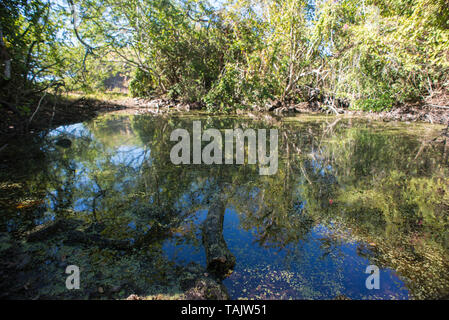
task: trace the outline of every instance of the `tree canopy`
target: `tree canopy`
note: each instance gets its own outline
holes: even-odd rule
[[[160,96],[190,102],[200,102],[212,109],[247,108],[276,100],[283,103],[309,101],[315,92],[325,93],[334,103],[337,98],[357,109],[372,110],[384,110],[401,103],[421,102],[430,97],[447,94],[449,83],[449,6],[446,0],[336,0],[332,1],[310,0],[228,0],[213,2],[204,0],[131,0],[126,2],[115,0],[10,0],[2,3],[0,9],[2,85],[1,99],[4,104],[28,112],[27,99],[49,88],[64,88],[69,91],[94,91],[104,89],[106,77],[123,72],[131,77],[130,91],[133,96],[149,97]]]

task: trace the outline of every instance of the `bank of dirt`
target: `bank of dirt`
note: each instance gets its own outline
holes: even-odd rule
[[[109,101],[90,99],[82,97],[80,98],[60,99],[52,101],[50,99],[47,103],[39,105],[36,109],[26,113],[20,111],[15,108],[11,109],[0,107],[2,114],[0,121],[0,132],[1,140],[5,140],[14,136],[32,134],[59,126],[86,121],[96,116],[100,113],[118,110],[128,107],[119,101]]]
[[[82,122],[95,117],[100,113],[111,112],[121,112],[131,114],[164,114],[176,112],[188,112],[194,110],[215,111],[209,110],[200,103],[187,103],[165,99],[152,99],[124,98],[112,100],[100,100],[81,97],[77,98],[64,99],[42,105],[31,114],[22,114],[3,108],[0,120],[0,151],[10,138],[19,135],[35,134],[58,126]],[[261,114],[277,117],[299,114],[324,114],[363,117],[383,121],[424,122],[435,124],[449,124],[449,107],[431,104],[413,104],[398,106],[389,111],[373,112],[351,110],[347,108],[334,108],[329,106],[306,102],[295,104],[283,105],[279,103],[273,102],[261,107],[254,107],[247,110],[237,110],[236,113],[254,116]]]

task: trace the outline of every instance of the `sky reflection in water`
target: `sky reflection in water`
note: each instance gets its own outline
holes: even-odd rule
[[[49,133],[39,150],[45,155],[43,163],[28,176],[29,194],[42,193],[42,205],[26,209],[9,208],[1,223],[18,238],[36,226],[58,218],[82,220],[85,232],[101,224],[101,236],[133,242],[145,237],[145,250],[137,252],[111,252],[105,249],[67,244],[63,233],[23,249],[24,253],[37,251],[27,272],[44,274],[35,292],[38,296],[92,298],[92,293],[84,292],[74,296],[53,284],[61,279],[59,259],[82,266],[90,284],[97,285],[107,277],[109,285],[126,282],[125,289],[109,298],[120,298],[132,293],[170,293],[176,285],[175,265],[182,269],[192,262],[206,267],[206,257],[201,241],[201,226],[208,213],[209,201],[214,194],[221,193],[227,198],[223,235],[229,249],[237,261],[233,274],[223,281],[232,298],[281,299],[332,299],[344,296],[353,299],[397,299],[441,297],[448,293],[448,209],[447,155],[442,144],[421,145],[424,138],[437,136],[440,128],[420,126],[413,132],[402,124],[382,124],[353,119],[315,118],[266,122],[235,118],[198,116],[205,128],[278,128],[280,164],[277,175],[261,177],[255,165],[184,165],[175,166],[170,163],[169,152],[174,143],[169,141],[170,132],[177,128],[191,128],[193,117],[156,118],[144,116],[105,116],[86,123],[61,127]],[[365,287],[366,267],[372,263],[380,268],[380,290],[369,290]],[[119,270],[140,270],[157,261],[158,268],[133,273],[132,277]],[[61,138],[71,139],[72,147],[65,149],[56,146],[54,142]]]

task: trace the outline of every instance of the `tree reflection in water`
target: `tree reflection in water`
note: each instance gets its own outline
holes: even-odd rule
[[[233,117],[194,115],[165,118],[148,116],[113,116],[109,115],[81,124],[59,128],[30,146],[19,142],[11,149],[24,156],[19,159],[10,159],[2,173],[1,264],[3,296],[25,298],[123,298],[132,293],[143,295],[169,294],[175,297],[183,292],[199,277],[222,280],[232,298],[307,298],[330,299],[343,296],[353,298],[439,298],[449,295],[448,237],[449,187],[447,156],[441,138],[426,144],[439,134],[438,128],[421,126],[411,132],[405,125],[379,124],[353,119],[295,118],[258,120]],[[192,120],[202,120],[203,128],[279,128],[279,167],[276,176],[259,176],[257,165],[173,165],[170,161],[170,133],[177,128],[192,129]],[[381,267],[381,290],[365,289],[365,269],[370,263]],[[65,267],[72,264],[81,268],[81,289],[69,291],[65,287]],[[69,147],[59,146],[56,141],[62,138],[73,141]]]

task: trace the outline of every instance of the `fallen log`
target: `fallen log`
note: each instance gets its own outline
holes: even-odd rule
[[[82,221],[74,219],[64,219],[60,218],[41,224],[25,234],[25,239],[29,242],[45,241],[54,236],[61,236],[64,238],[63,242],[68,245],[78,245],[97,246],[100,248],[105,248],[119,250],[126,250],[145,246],[151,242],[157,241],[163,238],[169,233],[169,227],[155,227],[152,231],[137,238],[133,243],[128,240],[118,240],[105,237],[100,234],[105,227],[99,223],[92,224],[84,231],[76,230],[83,225]]]
[[[207,269],[216,276],[221,279],[223,279],[231,273],[235,265],[236,260],[233,254],[229,250],[223,236],[223,225],[225,209],[225,205],[224,201],[220,195],[216,195],[212,200],[207,216],[203,224],[202,231],[202,242],[205,249],[206,255]]]
[[[95,233],[89,233],[76,230],[82,223],[81,221],[73,219],[56,219],[56,220],[47,222],[34,228],[25,235],[28,242],[44,241],[51,237],[62,234],[64,237],[64,243],[70,245],[76,244],[93,245],[103,248],[108,248],[120,250],[126,250],[132,248],[132,246],[130,242],[126,240],[121,240],[109,239]]]
[[[63,232],[77,228],[82,222],[74,219],[57,219],[55,220],[49,221],[41,225],[37,226],[32,230],[26,233],[26,238],[28,242],[41,241],[46,239],[58,233]]]
[[[101,236],[97,234],[93,234],[85,233],[81,231],[77,230],[71,230],[66,233],[66,238],[63,243],[70,245],[71,244],[81,244],[91,246],[97,246],[100,248],[107,248],[119,250],[127,250],[132,248],[132,244],[126,240],[118,240],[106,238]]]

